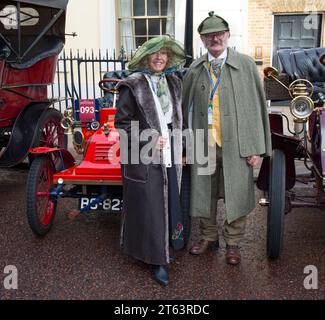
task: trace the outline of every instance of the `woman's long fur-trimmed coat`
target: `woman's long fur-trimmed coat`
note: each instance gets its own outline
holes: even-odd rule
[[[121,232],[121,244],[125,252],[135,258],[149,264],[158,265],[166,265],[169,261],[168,195],[167,168],[162,164],[143,164],[140,159],[140,164],[122,164],[123,188],[123,208]],[[115,128],[126,131],[128,142],[120,140],[122,150],[130,152],[131,144],[131,121],[138,121],[140,134],[145,128],[161,134],[161,129],[152,93],[147,80],[143,74],[135,72],[118,84],[119,96],[115,121]],[[178,183],[180,187],[181,175],[182,137],[182,114],[181,99],[182,81],[174,75],[168,75],[167,80],[172,98],[173,108],[172,125],[173,129],[179,129],[179,134],[174,135],[174,155],[176,166]],[[140,150],[143,145],[140,141]]]

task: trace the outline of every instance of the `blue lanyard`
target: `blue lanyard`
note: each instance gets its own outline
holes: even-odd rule
[[[213,81],[210,71],[208,72],[210,83],[211,89],[212,89],[210,97],[210,104],[212,104],[213,99],[219,85],[221,77],[221,70],[219,73],[218,78],[216,84],[213,83]]]

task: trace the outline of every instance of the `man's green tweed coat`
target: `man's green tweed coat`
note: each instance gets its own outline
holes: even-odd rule
[[[246,157],[253,155],[269,156],[271,152],[271,143],[269,122],[267,108],[263,89],[258,72],[253,59],[228,48],[228,54],[226,62],[222,69],[219,87],[224,179],[225,191],[225,203],[228,223],[248,214],[255,206],[253,168],[246,162]],[[183,102],[184,126],[193,130],[195,142],[197,129],[204,129],[204,139],[196,142],[194,148],[196,149],[199,144],[204,146],[204,151],[208,151],[208,115],[207,115],[210,91],[210,83],[208,75],[207,53],[191,65],[184,79]],[[207,166],[207,164],[200,164],[195,156],[194,163],[191,167],[191,216],[210,217],[211,188],[210,175],[198,175],[198,169]]]

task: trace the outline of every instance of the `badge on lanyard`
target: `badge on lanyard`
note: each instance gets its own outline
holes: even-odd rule
[[[208,109],[208,125],[212,125],[213,119],[213,107],[211,103],[210,102]]]

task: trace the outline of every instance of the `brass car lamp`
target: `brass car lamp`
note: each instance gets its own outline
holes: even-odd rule
[[[61,123],[61,127],[65,130],[64,133],[67,134],[72,134],[73,132],[73,119],[68,117],[64,117],[63,119],[62,117]]]
[[[313,112],[314,110],[314,104],[312,100],[312,99],[306,96],[297,96],[291,101],[290,110],[292,115],[296,118],[298,122],[306,122],[309,117]]]
[[[292,82],[288,88],[283,82],[278,79],[279,75],[279,71],[273,67],[268,67],[264,69],[264,74],[267,79],[272,79],[279,83],[282,86],[287,89],[292,99],[290,108],[291,114],[295,117],[294,121],[302,123],[306,122],[309,117],[314,111],[314,104],[311,98],[312,97],[314,88],[311,82],[305,79],[298,79]]]
[[[313,91],[313,86],[308,80],[300,79],[295,81],[290,85],[289,90],[290,94],[293,99],[290,106],[290,110],[293,116],[296,118],[296,122],[306,122],[309,117],[314,111],[314,104],[311,98]],[[308,88],[311,88],[310,92],[309,93]]]

